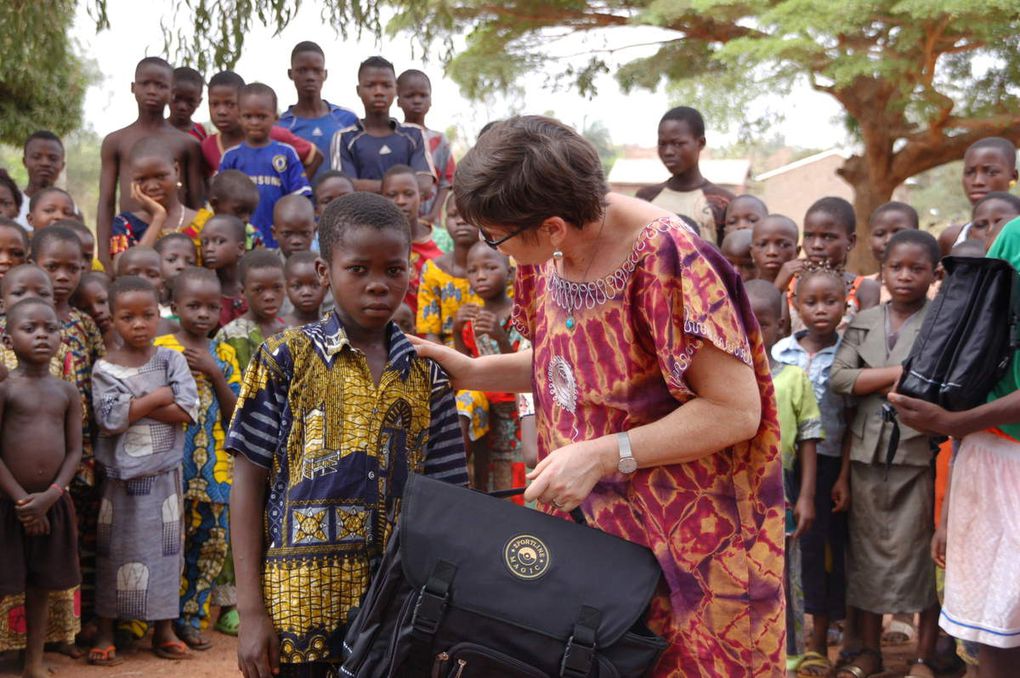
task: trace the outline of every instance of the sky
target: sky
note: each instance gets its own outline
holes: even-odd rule
[[[574,89],[548,87],[540,75],[530,74],[522,79],[524,94],[521,100],[511,101],[501,96],[482,103],[464,99],[455,83],[443,77],[441,65],[436,58],[426,63],[412,56],[410,35],[378,43],[370,36],[345,41],[320,19],[317,0],[305,0],[298,15],[281,34],[256,24],[246,38],[243,55],[234,69],[249,81],[262,81],[276,89],[282,110],[296,100],[293,87],[286,74],[291,47],[301,40],[312,40],[323,46],[329,75],[322,94],[326,100],[363,112],[355,93],[357,64],[375,54],[385,55],[399,71],[414,67],[429,73],[433,83],[433,107],[427,119],[428,126],[443,130],[453,125],[470,138],[488,121],[517,113],[553,113],[576,128],[600,120],[609,130],[613,143],[654,146],[656,125],[663,112],[674,105],[664,87],[654,93],[644,90],[623,94],[610,74],[597,80],[599,92],[595,99],[584,99]],[[162,55],[163,39],[160,18],[170,20],[175,3],[161,0],[108,0],[108,14],[113,28],[98,33],[82,2],[79,6],[73,32],[83,54],[96,60],[104,79],[87,92],[83,123],[103,135],[133,122],[137,108],[129,88],[136,62],[144,56]],[[827,148],[844,143],[844,134],[834,122],[840,107],[830,98],[803,87],[781,101],[769,102],[785,116],[778,127],[789,145],[806,148]],[[588,50],[645,42],[656,37],[652,29],[635,29],[626,34],[618,29],[600,36],[575,34],[550,45],[551,54],[579,54]],[[716,130],[708,120],[708,146],[729,144],[736,136]],[[648,47],[621,50],[613,56],[625,60],[648,54]],[[206,122],[209,116],[204,101],[195,119]],[[683,102],[696,107],[698,102]],[[401,115],[394,105],[394,115]]]

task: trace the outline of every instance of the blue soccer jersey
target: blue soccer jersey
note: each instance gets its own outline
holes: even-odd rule
[[[330,157],[332,169],[338,169],[351,178],[359,179],[380,180],[389,168],[396,165],[407,165],[418,172],[427,173],[435,177],[431,156],[425,144],[420,128],[404,125],[391,118],[390,123],[392,133],[381,138],[367,133],[361,121],[335,134],[331,146]]]
[[[292,194],[302,194],[311,198],[312,191],[297,153],[292,146],[271,140],[266,146],[253,147],[243,143],[224,152],[220,165],[220,170],[237,169],[249,176],[256,185],[259,193],[259,202],[250,222],[257,228],[266,247],[275,249],[278,245],[272,235],[273,212],[275,203],[282,197]]]
[[[330,111],[324,116],[316,118],[307,118],[295,116],[291,108],[281,115],[278,124],[289,130],[294,134],[316,145],[325,160],[319,167],[313,180],[330,170],[330,147],[333,136],[340,131],[357,123],[358,117],[354,112],[348,109],[328,102],[324,102]]]

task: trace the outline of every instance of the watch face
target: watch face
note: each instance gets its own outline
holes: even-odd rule
[[[637,461],[632,457],[624,457],[619,460],[618,465],[618,471],[625,474],[631,474],[637,470]]]

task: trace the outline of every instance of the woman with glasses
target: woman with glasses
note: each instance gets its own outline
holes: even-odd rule
[[[649,625],[670,643],[656,671],[656,676],[779,676],[785,671],[783,616],[783,499],[778,426],[768,362],[739,277],[715,248],[696,236],[678,217],[645,202],[608,192],[596,150],[573,130],[550,118],[530,116],[510,119],[491,128],[458,166],[454,188],[458,210],[471,223],[480,224],[485,241],[518,262],[513,320],[517,330],[535,345],[532,351],[472,359],[436,344],[418,341],[419,352],[440,362],[459,388],[524,392],[534,390],[540,453],[526,497],[547,512],[564,516],[578,506],[591,525],[651,548],[663,569],[664,579],[652,604]]]

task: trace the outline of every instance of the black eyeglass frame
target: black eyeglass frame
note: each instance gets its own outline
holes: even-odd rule
[[[492,240],[484,228],[479,229],[482,239],[489,247],[496,249],[501,245],[514,238],[520,235],[531,227],[531,225],[525,225],[519,227],[507,235],[497,240]]]

